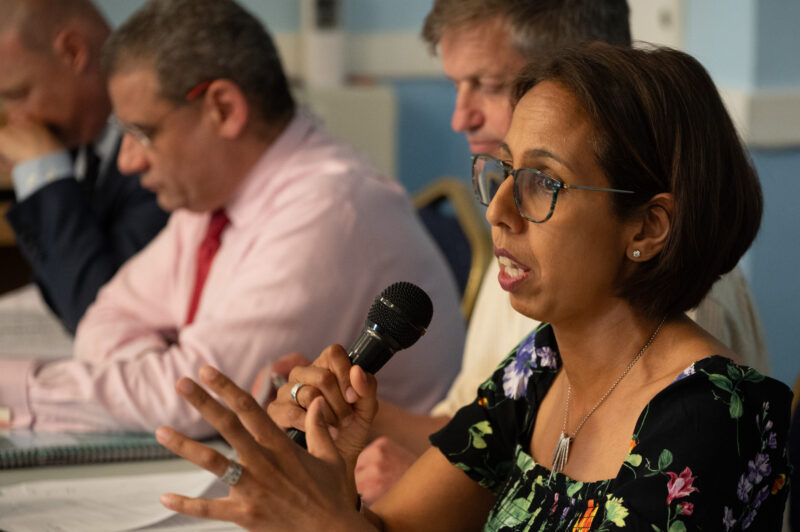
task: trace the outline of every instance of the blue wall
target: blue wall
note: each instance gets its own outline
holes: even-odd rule
[[[263,21],[271,32],[282,31],[295,31],[299,28],[300,12],[300,2],[293,0],[288,1],[262,0],[240,0],[239,3]],[[113,26],[117,26],[143,5],[146,0],[94,0],[95,3],[106,16]]]
[[[756,15],[756,7],[752,0],[686,0],[684,4],[684,49],[696,57],[712,74],[718,85],[740,88],[748,88],[752,86],[755,73],[756,47],[756,29],[753,23]]]
[[[798,200],[800,196],[800,148],[784,150],[753,150],[752,155],[761,179],[765,201],[765,207],[761,230],[749,254],[750,268],[749,282],[757,302],[760,314],[767,333],[768,348],[771,356],[773,374],[791,386],[800,371],[797,334],[800,329],[800,219],[798,215]]]
[[[759,2],[759,12],[757,20],[758,49],[756,71],[756,79],[758,86],[767,88],[792,86],[796,88],[800,86],[800,33],[798,33],[798,22],[800,22],[800,3],[796,0],[771,0]]]
[[[421,22],[431,6],[431,0],[341,0],[341,25],[350,32],[400,31],[418,31],[421,27]],[[297,31],[300,26],[300,0],[238,0],[240,4],[265,21],[271,31]],[[114,24],[118,24],[143,4],[145,0],[94,0]]]
[[[800,3],[795,0],[687,0],[684,4],[686,8],[685,33],[686,49],[701,60],[719,85],[756,90],[779,89],[800,92],[800,59],[796,56],[800,46],[800,34],[796,27],[800,14]],[[800,197],[800,143],[792,149],[775,150],[753,149],[751,155],[760,175],[764,194],[765,209],[760,233],[748,254],[746,273],[765,328],[774,376],[792,386],[800,371],[800,360],[795,336],[800,320],[800,221],[797,215],[797,204]]]
[[[344,28],[352,32],[404,31],[421,29],[421,23],[430,8],[431,0],[341,0],[341,23]],[[265,21],[271,31],[298,31],[300,24],[300,0],[239,0],[240,4]],[[145,0],[94,0],[114,25],[118,25],[143,4]]]
[[[450,114],[455,102],[455,93],[453,85],[448,79],[397,81],[393,83],[395,88],[398,105],[398,144],[397,156],[398,177],[412,193],[438,177],[445,175],[459,177],[468,182],[470,173],[469,148],[463,134],[456,134],[450,127]]]
[[[369,33],[381,31],[419,31],[422,26],[422,21],[430,8],[433,0],[342,0],[341,4],[342,12],[342,25],[351,32],[365,32]]]

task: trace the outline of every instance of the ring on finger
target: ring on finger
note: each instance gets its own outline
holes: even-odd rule
[[[229,486],[235,486],[239,481],[241,477],[243,471],[243,467],[237,462],[233,460],[229,460],[228,466],[224,473],[219,477],[220,481],[221,481]]]
[[[297,398],[298,391],[306,384],[299,382],[295,384],[294,384],[292,388],[291,387],[290,396],[291,398],[299,407],[304,408],[300,404]]]

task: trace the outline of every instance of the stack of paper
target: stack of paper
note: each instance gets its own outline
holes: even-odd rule
[[[30,482],[0,488],[0,530],[8,532],[113,532],[145,529],[151,532],[180,530],[217,531],[241,530],[234,524],[200,520],[177,515],[163,507],[158,500],[162,493],[171,492],[193,497],[203,496],[217,497],[226,495],[227,487],[219,482],[215,476],[206,471],[190,471],[177,473]]]

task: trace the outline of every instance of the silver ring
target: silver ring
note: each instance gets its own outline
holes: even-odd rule
[[[223,474],[219,477],[220,481],[221,481],[229,486],[235,486],[239,481],[243,471],[243,467],[237,462],[233,460],[229,460],[229,464],[227,468]]]
[[[294,384],[292,388],[291,387],[290,396],[291,398],[299,407],[304,408],[299,403],[297,398],[297,394],[300,389],[306,384],[299,382],[295,384]]]

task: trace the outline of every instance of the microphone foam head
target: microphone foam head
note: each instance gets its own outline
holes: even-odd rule
[[[411,282],[396,282],[385,289],[375,300],[368,313],[368,320],[374,323],[386,334],[390,336],[399,344],[401,349],[405,349],[417,341],[430,323],[433,311],[433,305],[426,292]]]

